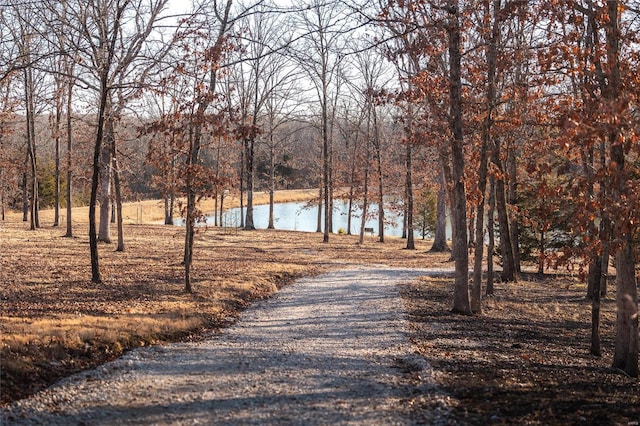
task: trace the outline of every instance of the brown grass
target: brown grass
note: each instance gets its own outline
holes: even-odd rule
[[[138,202],[131,202],[123,203],[123,223],[128,224],[159,224],[164,222],[164,200],[143,200]],[[318,195],[318,191],[313,189],[306,190],[287,190],[277,191],[274,195],[276,203],[309,201]],[[76,207],[72,210],[73,224],[79,224],[88,223],[88,206]],[[197,205],[206,214],[213,214],[215,206],[214,199],[206,198]],[[254,192],[254,205],[269,204],[269,192]],[[230,196],[225,199],[224,204],[225,209],[239,207],[240,203],[238,196]],[[40,214],[41,219],[47,223],[53,223],[54,217],[54,210],[43,210]],[[7,220],[11,222],[21,220],[22,214],[15,211],[8,211]],[[61,226],[66,226],[66,210],[61,207]],[[176,204],[176,217],[179,216],[178,206],[180,199]]]
[[[0,298],[2,305],[0,315],[1,399],[6,402],[28,395],[64,375],[111,359],[129,348],[179,339],[198,338],[207,330],[215,330],[234,320],[242,309],[253,300],[269,296],[281,286],[300,276],[311,275],[341,263],[382,263],[400,266],[426,266],[449,257],[426,254],[430,242],[417,241],[417,251],[403,250],[405,241],[389,237],[384,245],[369,236],[361,247],[355,236],[333,235],[329,244],[323,244],[320,234],[282,231],[249,231],[200,228],[195,241],[193,295],[183,292],[183,257],[184,228],[151,224],[125,226],[125,252],[115,252],[114,244],[100,244],[99,249],[103,284],[91,283],[86,212],[79,208],[74,210],[76,238],[63,238],[65,229],[48,226],[53,216],[49,210],[41,213],[42,228],[31,232],[15,213],[0,225]],[[162,219],[162,203],[146,201],[149,220],[154,222],[158,211]],[[287,199],[300,201],[310,194],[288,192]]]

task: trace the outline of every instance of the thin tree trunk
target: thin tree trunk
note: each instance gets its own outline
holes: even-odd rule
[[[117,246],[116,251],[121,252],[125,250],[123,226],[122,205],[122,201],[121,186],[119,164],[117,158],[117,143],[115,135],[114,123],[109,119],[107,126],[112,153],[111,155],[113,164],[113,172],[115,197],[117,232]]]
[[[30,229],[34,230],[39,226],[37,217],[38,205],[38,190],[37,167],[35,143],[35,106],[33,97],[34,83],[31,67],[27,67],[24,71],[25,85],[24,84],[25,104],[27,151],[27,159],[31,173],[29,205],[30,215]]]
[[[482,132],[482,139],[480,153],[480,162],[478,174],[478,188],[480,195],[480,199],[476,209],[475,240],[473,282],[471,297],[472,311],[480,314],[482,310],[482,277],[485,228],[485,219],[484,215],[488,166],[488,155],[493,123],[493,111],[496,100],[496,80],[498,41],[500,36],[499,29],[499,15],[501,8],[501,0],[493,0],[493,14],[489,1],[485,1],[485,12],[487,17],[491,16],[492,25],[491,34],[487,48],[487,71],[486,116]]]
[[[112,162],[111,155],[111,142],[109,139],[108,130],[105,128],[105,136],[102,145],[100,161],[100,220],[98,236],[99,241],[107,243],[111,243],[110,227],[111,193],[111,166]],[[109,125],[105,121],[105,126]]]
[[[599,289],[593,292],[591,315],[592,322],[591,333],[591,342],[590,353],[595,356],[601,356],[600,322],[600,318],[601,298]],[[596,254],[596,259],[590,267],[589,273],[594,275],[597,280],[597,288],[599,287],[601,272],[601,257]]]
[[[488,235],[487,260],[487,272],[486,295],[489,296],[494,294],[494,263],[495,241],[494,223],[495,209],[495,178],[491,177],[490,181],[489,196],[489,207],[487,223]]]
[[[378,212],[378,224],[379,242],[384,243],[385,241],[384,229],[385,223],[384,189],[384,179],[382,162],[381,145],[378,128],[377,114],[374,106],[373,108],[374,130],[376,162],[378,177],[378,201],[379,205]]]
[[[511,240],[511,236],[508,217],[505,191],[504,170],[500,156],[500,142],[498,138],[493,140],[492,160],[500,172],[502,177],[498,177],[496,180],[495,193],[496,191],[496,205],[500,236],[500,245],[503,264],[503,270],[501,276],[502,281],[508,282],[516,280],[515,262],[513,255],[513,246]]]
[[[275,171],[275,148],[273,140],[273,133],[269,133],[270,145],[270,160],[269,183],[269,212],[268,229],[275,229],[274,220],[274,195],[276,186]]]
[[[368,191],[370,170],[370,163],[369,159],[370,147],[370,138],[367,132],[367,140],[365,157],[364,172],[363,193],[363,197],[362,216],[360,225],[359,240],[359,244],[362,245],[364,244],[364,239],[366,223],[369,205],[368,195]]]
[[[348,205],[347,230],[347,235],[351,235],[353,209],[354,199],[354,194],[356,171],[356,161],[358,144],[357,141],[357,136],[354,141],[354,145],[352,159],[351,163],[350,180],[349,196]]]
[[[318,233],[322,233],[323,208],[323,189],[322,184],[319,188],[319,193],[317,207],[318,211],[317,216],[317,225],[316,232]]]
[[[508,148],[507,160],[508,180],[508,198],[507,200],[510,205],[515,205],[517,202],[517,189],[518,185],[517,178],[517,164],[516,147],[512,146]],[[519,225],[517,215],[512,215],[509,228],[510,232],[510,238],[512,245],[514,263],[515,273],[520,275],[521,271],[521,265],[519,239]]]
[[[103,142],[105,121],[107,99],[108,95],[107,76],[103,74],[101,81],[100,103],[98,113],[96,139],[94,149],[93,168],[89,209],[89,234],[92,274],[92,282],[97,283],[101,283],[101,276],[99,267],[98,244],[98,239],[96,221],[96,209],[98,189],[98,185],[101,167],[100,166],[100,160]]]
[[[246,160],[246,187],[247,197],[246,216],[244,228],[246,230],[255,230],[253,214],[253,203],[254,181],[254,148],[255,142],[253,138],[247,138],[244,142],[246,152],[245,156]]]
[[[55,166],[54,189],[54,221],[53,226],[57,228],[60,224],[60,193],[61,195],[60,186],[61,181],[60,164],[60,149],[61,139],[60,130],[62,118],[62,107],[60,98],[61,94],[59,86],[56,91],[56,113],[54,129],[55,137]]]
[[[406,180],[405,184],[406,194],[406,212],[405,216],[406,222],[406,232],[407,240],[406,249],[415,250],[414,232],[413,215],[414,205],[413,190],[412,167],[412,143],[413,145],[412,137],[407,139],[406,156]]]
[[[73,238],[72,221],[72,181],[73,177],[72,164],[72,116],[73,108],[72,104],[73,92],[73,82],[69,81],[68,85],[66,105],[67,109],[66,116],[66,127],[67,149],[67,171],[66,194],[66,232],[65,237]]]
[[[23,215],[22,222],[28,222],[29,206],[29,196],[28,181],[29,155],[29,148],[27,145],[27,149],[24,163],[23,168],[22,180],[21,184],[22,192],[22,211]]]
[[[467,219],[466,194],[464,178],[465,164],[464,153],[462,96],[461,55],[461,36],[459,10],[457,2],[452,0],[449,4],[449,11],[450,15],[448,33],[449,39],[450,124],[452,136],[451,144],[453,188],[452,207],[453,227],[456,231],[454,236],[455,282],[453,311],[464,314],[472,314],[470,302],[468,271],[469,262],[467,247]]]
[[[436,226],[433,245],[430,250],[432,252],[442,252],[449,251],[450,249],[447,244],[446,225],[447,204],[446,201],[447,198],[446,185],[443,171],[441,170],[438,177],[437,205],[436,212]]]

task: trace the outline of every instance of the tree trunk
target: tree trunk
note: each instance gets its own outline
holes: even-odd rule
[[[447,202],[446,204],[447,195],[444,174],[441,169],[441,171],[438,178],[439,184],[437,195],[436,226],[433,245],[430,250],[432,252],[442,252],[449,251],[450,249],[447,244],[446,226]]]
[[[73,176],[72,165],[72,119],[73,105],[72,101],[73,97],[73,82],[69,81],[68,87],[66,105],[67,109],[66,116],[66,127],[67,149],[67,156],[66,160],[67,164],[66,200],[66,232],[65,237],[73,238],[72,221],[72,180]]]
[[[591,334],[591,343],[590,352],[592,355],[600,357],[601,355],[600,323],[600,316],[601,298],[599,289],[593,292],[592,301],[592,307],[591,311],[592,315]],[[597,281],[596,289],[599,287],[601,272],[601,257],[597,254],[595,257],[597,258],[589,268],[589,274],[594,276]]]
[[[509,227],[509,223],[505,191],[504,170],[500,156],[500,143],[499,139],[494,139],[493,142],[492,158],[493,162],[497,167],[502,177],[496,178],[496,184],[495,188],[496,196],[496,205],[500,237],[500,245],[503,264],[503,270],[501,276],[502,281],[508,282],[516,280],[515,261],[513,255],[513,246],[511,240],[511,235]]]
[[[366,223],[369,205],[368,192],[370,169],[369,152],[370,154],[370,139],[367,133],[367,143],[365,157],[364,172],[363,193],[363,197],[362,216],[360,225],[359,238],[359,244],[362,245],[364,244],[364,239]]]
[[[101,283],[101,276],[99,267],[98,244],[98,239],[96,221],[96,208],[100,170],[100,161],[103,144],[104,132],[108,93],[107,74],[107,69],[101,77],[100,103],[98,112],[96,138],[94,149],[93,168],[89,209],[89,233],[90,249],[92,272],[92,282],[97,283]]]
[[[322,108],[322,124],[323,128],[322,132],[323,142],[323,181],[324,209],[324,221],[323,243],[328,243],[329,241],[331,208],[330,199],[330,174],[328,124],[328,120],[326,102],[327,96],[326,91],[326,87],[324,87],[324,100]]]
[[[241,141],[240,154],[241,158],[240,159],[240,171],[239,175],[240,179],[240,223],[240,227],[243,228],[245,227],[244,206],[244,195],[245,169],[246,165],[244,143],[245,142]]]
[[[244,142],[246,154],[245,153],[246,161],[246,185],[247,197],[246,216],[244,228],[246,230],[255,230],[253,214],[253,203],[254,181],[254,152],[255,142],[253,138],[247,138]]]
[[[317,213],[317,225],[316,232],[318,233],[322,233],[323,210],[323,188],[322,184],[319,188],[318,200],[317,205],[318,212]]]
[[[117,246],[116,251],[122,252],[125,248],[124,241],[122,207],[122,200],[120,176],[119,165],[117,158],[117,142],[115,136],[114,122],[109,118],[107,125],[108,139],[109,139],[112,152],[113,172],[115,197],[117,232]]]
[[[384,203],[384,180],[381,150],[381,143],[378,130],[377,114],[373,106],[374,130],[376,162],[378,177],[378,201],[379,205],[378,212],[378,224],[379,242],[384,243],[385,210]]]
[[[406,213],[405,217],[406,225],[406,232],[407,240],[406,249],[415,250],[413,216],[414,204],[413,191],[412,168],[412,139],[411,137],[407,139],[406,156],[406,180],[405,184],[406,194]]]
[[[268,229],[275,229],[274,222],[274,195],[276,187],[275,170],[275,149],[273,141],[273,135],[271,132],[269,136],[270,140],[270,154],[269,187],[269,212]]]
[[[494,263],[495,241],[494,223],[495,209],[495,178],[491,177],[490,181],[489,196],[489,208],[487,216],[488,241],[487,254],[487,272],[486,295],[489,296],[494,294]]]
[[[28,221],[29,207],[29,196],[28,181],[29,155],[29,147],[27,146],[26,156],[24,161],[22,178],[21,186],[22,190],[22,211],[23,215],[22,219],[23,223]]]
[[[634,233],[638,226],[630,220],[631,214],[618,215],[612,226],[613,233],[620,242],[620,247],[616,256],[616,300],[617,314],[615,348],[612,367],[621,369],[631,377],[638,377],[639,373],[638,368],[639,339],[638,330],[638,299],[635,272]],[[604,93],[612,108],[617,108],[622,87],[621,79],[620,54],[619,1],[607,1],[608,17],[606,24],[607,48],[607,59],[610,67],[609,86]],[[610,157],[611,163],[615,165],[612,199],[619,205],[624,205],[623,197],[628,199],[628,169],[623,144],[620,140],[621,136],[618,129],[614,128],[609,135]]]
[[[110,232],[111,179],[111,166],[112,162],[111,153],[111,142],[108,134],[105,134],[101,149],[100,166],[100,220],[98,238],[99,241],[107,243],[111,243]],[[107,129],[104,130],[108,133]]]
[[[464,152],[462,94],[461,58],[460,43],[461,36],[459,10],[456,1],[450,0],[449,5],[449,11],[450,15],[448,31],[449,41],[449,55],[450,125],[452,135],[451,144],[452,174],[453,179],[452,200],[453,226],[456,230],[454,237],[455,280],[453,312],[468,314],[472,313],[470,302],[468,271],[469,262],[467,247],[467,221],[466,192],[464,178],[465,167]]]
[[[35,142],[35,106],[33,96],[34,84],[32,71],[30,67],[24,69],[25,85],[25,103],[27,150],[27,157],[29,164],[31,174],[30,187],[31,185],[29,202],[30,218],[30,229],[34,230],[39,226],[38,219],[38,189],[37,166]]]
[[[358,143],[357,137],[355,137],[351,164],[350,179],[349,198],[348,202],[347,233],[349,235],[351,235],[352,222],[354,199],[354,193],[356,173],[356,163]]]
[[[60,164],[60,149],[61,139],[60,130],[62,118],[62,106],[60,98],[62,94],[59,87],[56,87],[56,114],[54,128],[55,138],[55,166],[54,189],[54,221],[53,226],[57,228],[60,224],[60,193],[61,195],[60,186],[61,181]],[[59,82],[55,85],[58,86]]]
[[[511,205],[516,205],[517,201],[517,189],[518,185],[517,178],[517,158],[516,151],[517,147],[513,146],[508,149],[507,159],[508,181],[508,203]],[[521,274],[521,265],[519,239],[519,225],[517,215],[512,215],[509,228],[510,232],[510,238],[512,245],[515,274]]]

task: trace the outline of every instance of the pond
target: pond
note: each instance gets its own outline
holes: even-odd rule
[[[292,203],[280,203],[274,204],[274,225],[276,229],[309,232],[315,232],[317,228],[318,205],[309,206],[304,202],[294,202]],[[348,216],[348,201],[334,201],[333,231],[337,233],[339,229],[347,230]],[[385,211],[385,218],[388,223],[385,229],[385,236],[402,236],[402,217],[390,211]],[[268,225],[269,205],[256,205],[253,210],[255,228],[266,229]],[[223,215],[223,226],[240,226],[240,208],[234,208],[226,211]],[[373,217],[366,222],[365,227],[374,229],[374,234],[378,234],[377,212],[378,208],[377,203],[369,207],[369,212]],[[359,234],[362,209],[354,209],[355,211],[352,216],[351,233],[355,235]],[[207,223],[213,223],[213,217],[208,217]]]

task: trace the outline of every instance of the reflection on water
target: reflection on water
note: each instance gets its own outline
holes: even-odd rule
[[[276,229],[309,232],[315,232],[317,228],[318,205],[307,207],[307,203],[301,202],[296,203],[282,203],[274,204],[274,225]],[[334,201],[333,232],[338,232],[339,229],[347,230],[348,216],[348,203],[344,201]],[[385,227],[385,236],[402,236],[402,217],[391,212],[385,211],[385,220],[390,223]],[[268,205],[253,206],[254,226],[259,229],[267,229],[270,209]],[[224,212],[223,226],[240,226],[240,208],[235,208]],[[362,209],[354,209],[352,216],[351,234],[359,234]],[[377,214],[378,207],[374,204],[369,207],[369,214],[374,217],[366,222],[365,227],[373,228],[376,234],[378,229]],[[208,224],[213,224],[213,216],[207,219]]]

